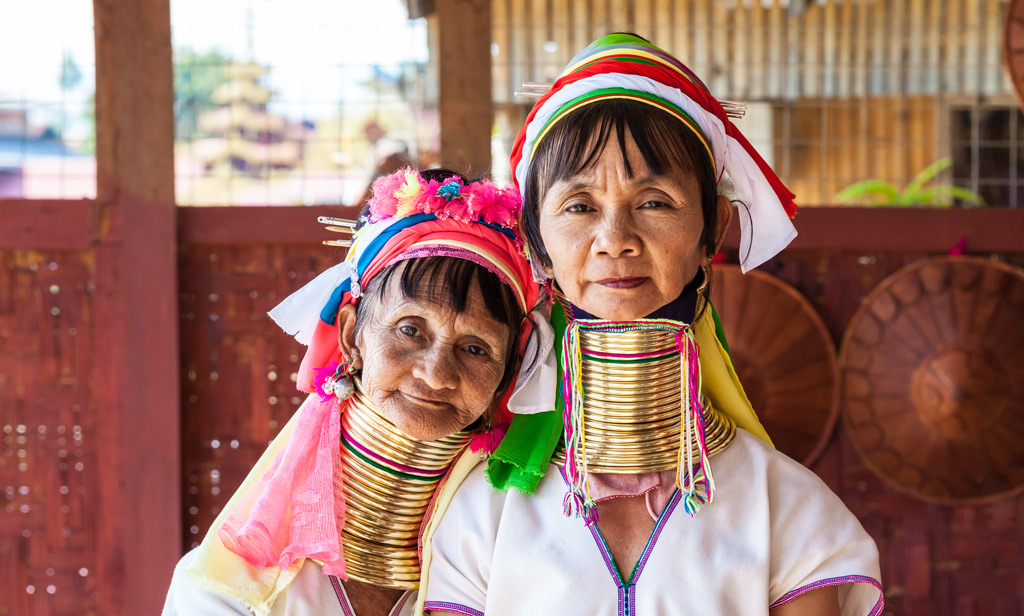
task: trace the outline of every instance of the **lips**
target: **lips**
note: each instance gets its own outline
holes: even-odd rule
[[[609,278],[596,281],[596,283],[602,286],[614,289],[631,289],[639,286],[644,283],[647,279],[646,277],[620,277],[618,278]]]
[[[449,408],[451,404],[445,401],[422,397],[404,392],[398,392],[410,402],[416,405],[432,409],[440,410]]]

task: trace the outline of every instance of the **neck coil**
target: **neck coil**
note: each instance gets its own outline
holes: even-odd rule
[[[418,587],[420,576],[418,538],[425,513],[439,483],[456,457],[465,449],[474,434],[467,432],[459,432],[435,441],[420,441],[404,434],[374,408],[356,380],[357,387],[341,418],[341,448],[342,481],[335,486],[336,497],[345,498],[346,518],[342,533],[342,543],[348,575],[353,579],[388,588],[413,589]]]
[[[710,456],[724,449],[735,435],[736,425],[729,417],[715,410],[700,393],[699,353],[690,324],[666,319],[646,319],[621,322],[577,319],[568,324],[563,341],[561,364],[564,408],[564,444],[556,453],[556,464],[564,465],[571,489],[565,500],[566,513],[580,515],[589,523],[596,521],[596,504],[590,496],[587,473],[634,474],[675,470],[677,487],[684,492],[684,506],[691,515],[713,498],[714,484],[709,461]]]

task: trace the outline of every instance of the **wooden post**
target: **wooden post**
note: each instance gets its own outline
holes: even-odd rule
[[[174,565],[181,552],[180,396],[173,154],[174,123],[169,0],[107,0],[95,2],[97,159],[99,224],[96,251],[96,377],[99,432],[105,446],[98,534],[102,614],[154,614],[160,611]]]
[[[437,41],[439,77],[440,155],[441,164],[475,177],[489,170],[491,161],[490,148],[492,127],[494,120],[491,81],[491,4],[489,0],[437,0]]]

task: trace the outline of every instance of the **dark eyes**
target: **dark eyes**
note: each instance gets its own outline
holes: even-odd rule
[[[402,325],[398,327],[398,331],[405,336],[411,338],[418,338],[422,337],[421,331],[416,326],[410,325]],[[490,355],[487,347],[476,344],[470,344],[464,347],[465,351],[472,355],[484,357]]]
[[[594,211],[593,207],[581,202],[576,203],[572,203],[563,210],[568,213],[584,213]],[[643,203],[640,207],[640,209],[650,209],[671,208],[670,204],[664,201],[654,200],[650,200]]]
[[[582,213],[593,210],[589,206],[583,203],[573,203],[566,207],[564,211],[570,213]]]
[[[466,351],[473,355],[480,356],[484,356],[488,355],[487,350],[480,346],[476,345],[470,345],[466,347]]]

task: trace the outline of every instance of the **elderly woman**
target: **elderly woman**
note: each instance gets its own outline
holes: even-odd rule
[[[874,615],[882,610],[876,547],[856,519],[814,474],[774,449],[739,386],[707,296],[709,266],[731,218],[730,200],[718,193],[728,175],[742,208],[741,263],[746,270],[773,256],[792,239],[792,196],[732,124],[724,108],[681,62],[637,36],[617,34],[601,38],[577,56],[532,111],[518,139],[511,162],[525,202],[521,223],[537,276],[552,283],[557,385],[537,407],[557,410],[517,416],[496,454],[467,475],[445,513],[430,524],[433,549],[422,583],[423,608],[435,614],[555,614]]]
[[[199,546],[178,563],[166,603],[164,614],[311,614],[378,615],[411,613],[420,572],[418,541],[421,523],[433,503],[447,499],[439,485],[454,468],[476,465],[479,452],[490,453],[508,421],[504,398],[515,378],[531,327],[526,317],[538,293],[514,226],[521,198],[514,189],[501,189],[486,181],[470,183],[448,172],[403,170],[378,180],[360,225],[331,219],[332,230],[354,234],[347,259],[281,303],[270,315],[308,348],[298,375],[298,387],[312,394],[266,452]]]

